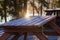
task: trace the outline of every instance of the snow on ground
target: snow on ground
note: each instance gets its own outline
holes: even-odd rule
[[[0,24],[6,23],[5,22],[4,17],[1,22],[1,15],[0,17]],[[10,15],[8,15],[7,20],[8,21],[12,19],[12,16]]]

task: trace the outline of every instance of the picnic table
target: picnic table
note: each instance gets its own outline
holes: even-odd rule
[[[54,9],[47,9],[46,8],[45,13],[46,11],[48,16],[50,13],[50,16],[53,12],[55,16],[57,13],[57,18],[60,12],[60,8],[56,8]]]
[[[55,29],[58,34],[60,34],[60,31],[58,30],[60,30],[57,25],[56,26],[54,19],[57,17],[55,16],[32,16],[28,18],[22,18],[10,21],[0,25],[0,27],[2,27],[3,28],[5,33],[0,37],[0,40],[7,40],[9,36],[11,36],[13,34],[17,35],[11,39],[13,40],[17,40],[20,36],[24,34],[24,40],[28,40],[27,39],[28,34],[32,34],[38,37],[39,39],[40,40],[48,40],[48,39],[44,33],[43,32],[43,25],[48,24],[53,28]]]

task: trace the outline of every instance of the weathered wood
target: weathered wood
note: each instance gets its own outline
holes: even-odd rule
[[[15,38],[14,36],[12,40],[18,40],[18,38],[22,35],[20,34],[15,34]]]
[[[33,27],[33,25],[31,29],[30,27],[24,28],[10,28],[12,27],[8,28],[4,28],[6,29],[3,31],[10,33],[19,32],[23,32],[21,33],[26,32],[42,32],[42,28],[38,26],[37,27]]]
[[[47,16],[43,17],[37,16],[33,16],[35,17],[30,17],[28,21],[26,18],[23,18],[16,20],[8,22],[0,26],[3,26],[5,32],[10,33],[10,34],[15,32],[19,33],[18,36],[16,33],[16,36],[14,40],[17,40],[18,38],[21,31],[22,35],[24,32],[25,35],[24,40],[27,40],[27,33],[30,33],[35,35],[41,40],[48,40],[45,35],[44,35],[42,26],[47,23],[51,24],[49,25],[52,26],[55,30],[56,29],[57,32],[58,33],[60,34],[58,30],[56,28],[56,25],[54,22],[51,21],[53,20],[57,17],[55,16]],[[49,23],[49,22],[50,22],[51,23]],[[55,25],[55,28],[54,27]]]
[[[26,31],[24,34],[24,40],[27,40],[27,37],[28,35]]]
[[[7,40],[10,35],[11,37],[11,34],[5,33],[0,37],[0,40]]]
[[[54,30],[44,30],[44,34],[50,36],[60,36],[60,34],[59,34]]]
[[[57,25],[56,25],[54,21],[50,21],[48,24],[59,34],[60,34],[60,27]]]
[[[60,8],[55,8],[57,9],[46,9],[45,12],[50,13],[54,13],[54,16],[56,13],[58,18],[59,16],[58,15],[60,12]]]
[[[40,32],[36,33],[32,33],[35,35],[41,40],[48,40],[48,38],[42,33],[38,33]]]
[[[40,25],[41,26],[40,24],[44,24],[43,25],[47,23],[47,22],[52,20],[57,16],[50,16],[52,17],[48,16],[41,17],[39,16],[35,16],[33,17],[28,18],[30,19],[23,18],[12,21],[6,23],[2,25],[0,25],[0,28],[2,26],[6,27],[5,26],[9,27],[7,26],[12,27],[13,26],[18,27],[19,25],[19,27],[23,26],[27,27],[26,26],[32,27],[30,26],[36,26]]]

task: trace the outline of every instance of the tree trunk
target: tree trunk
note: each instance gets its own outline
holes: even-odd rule
[[[6,7],[6,2],[5,1],[7,0],[4,0],[4,14],[5,22],[7,22],[7,18]]]
[[[27,0],[24,0],[24,17],[27,11]]]

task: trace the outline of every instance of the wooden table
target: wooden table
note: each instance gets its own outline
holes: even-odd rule
[[[13,40],[17,40],[20,36],[24,34],[24,40],[28,40],[27,39],[28,32],[30,34],[36,35],[40,40],[48,40],[44,33],[43,32],[43,26],[44,24],[48,24],[53,28],[55,29],[58,34],[60,34],[60,31],[58,30],[60,30],[56,24],[55,24],[54,20],[56,16],[32,16],[29,18],[22,18],[11,21],[8,22],[1,25],[0,26],[0,27],[4,28],[4,32],[5,32],[0,38],[0,40],[7,40],[9,37],[10,36],[13,34],[17,35],[11,39]]]
[[[57,18],[59,13],[60,13],[60,8],[57,8],[53,9],[46,9],[45,12],[48,12],[46,13],[51,15],[53,12],[55,16],[56,12],[57,14]]]

